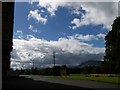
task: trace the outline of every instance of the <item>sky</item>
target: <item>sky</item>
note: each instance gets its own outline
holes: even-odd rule
[[[11,68],[16,69],[21,69],[32,68],[33,64],[33,60],[34,62],[34,66],[40,68],[52,67],[53,65],[53,53],[55,50],[55,55],[56,65],[60,65],[75,66],[80,64],[83,62],[90,60],[96,60],[100,61],[103,60],[105,53],[105,37],[110,30],[112,29],[111,24],[112,26],[113,21],[118,15],[118,3],[116,2],[70,2],[66,0],[63,2],[60,1],[56,2],[51,2],[48,0],[39,0],[35,3],[34,0],[29,1],[31,2],[15,2],[14,19],[13,43],[13,49],[11,53]]]

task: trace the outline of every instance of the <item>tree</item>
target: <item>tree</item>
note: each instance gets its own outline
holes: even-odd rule
[[[107,66],[105,67],[107,68],[103,67],[108,70],[108,73],[120,73],[120,68],[119,70],[120,66],[120,17],[117,17],[114,21],[112,25],[112,30],[106,35],[105,40],[106,47],[104,61],[104,66]]]
[[[59,66],[55,66],[51,69],[53,69],[53,75],[56,76],[61,76],[60,71],[61,67]]]
[[[62,65],[61,68],[61,70],[60,71],[62,76],[66,76],[69,75],[68,69],[66,65]]]
[[[92,73],[97,74],[95,73],[100,74],[101,72],[101,65],[95,65],[97,66],[92,66]]]
[[[93,69],[93,67],[92,66],[84,65],[86,66],[82,67],[83,71],[81,72],[84,74],[91,74]]]

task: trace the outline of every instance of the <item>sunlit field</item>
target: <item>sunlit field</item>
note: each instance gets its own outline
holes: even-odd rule
[[[55,76],[57,77],[53,76],[51,76],[49,77],[60,78],[70,79],[83,80],[89,80],[103,82],[112,83],[116,84],[120,84],[120,79],[119,75],[111,74],[71,74],[68,76]]]

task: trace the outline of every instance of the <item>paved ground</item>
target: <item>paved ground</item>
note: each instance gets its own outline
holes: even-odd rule
[[[104,90],[109,89],[118,90],[120,87],[119,88],[120,84],[114,84],[99,82],[94,81],[82,80],[73,80],[58,78],[49,78],[45,76],[36,76],[38,75],[34,76],[30,75],[32,76],[26,76],[27,78],[31,78],[35,80],[48,81],[46,82],[58,83],[67,85],[71,85],[85,88],[92,88],[101,90],[106,89]]]
[[[43,76],[34,76],[30,75],[32,76],[28,75],[30,76],[23,76],[15,78],[10,78],[6,80],[3,81],[3,89],[10,89],[19,88],[17,89],[22,88],[31,88],[35,89],[36,87],[36,89],[41,88],[61,88],[61,89],[65,88],[69,89],[67,88],[75,88],[81,90],[107,90],[105,89],[114,90],[120,90],[119,87],[120,86],[116,84],[112,84],[97,82],[93,81],[77,80],[59,79],[61,78],[50,78]]]
[[[14,78],[9,78],[5,80],[3,80],[2,86],[2,90],[15,90],[13,89],[18,90],[16,89],[20,89],[24,90],[22,89],[29,90],[30,89],[31,90],[32,89],[34,90],[39,89],[37,90],[46,89],[71,89],[86,90],[94,90],[92,89],[86,88],[74,86],[61,84],[52,83],[40,80],[35,80],[31,78],[19,77],[12,77]]]

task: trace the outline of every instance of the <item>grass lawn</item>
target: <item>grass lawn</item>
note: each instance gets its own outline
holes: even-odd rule
[[[108,74],[110,75],[106,74],[71,74],[68,76],[55,76],[57,77],[53,76],[49,76],[51,77],[60,78],[71,79],[84,80],[90,80],[104,82],[118,84],[120,84],[120,77],[118,76],[112,75]]]

